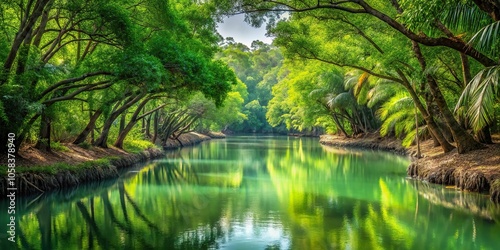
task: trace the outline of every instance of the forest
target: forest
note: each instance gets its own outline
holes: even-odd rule
[[[426,1],[418,0],[364,1],[267,1],[249,0],[227,1],[155,0],[86,1],[78,0],[29,0],[25,1],[1,1],[0,6],[0,94],[0,147],[6,151],[9,132],[16,135],[15,145],[28,144],[45,151],[62,150],[64,142],[86,146],[127,148],[135,144],[162,145],[186,132],[222,131],[228,133],[296,133],[310,135],[329,133],[352,137],[373,133],[400,138],[406,147],[421,139],[430,139],[446,153],[457,147],[459,154],[479,149],[492,142],[492,134],[499,132],[500,4],[497,0]],[[269,35],[275,39],[272,45],[255,40],[250,47],[219,35],[216,28],[223,18],[235,14],[245,14],[247,21],[255,26],[266,25]]]
[[[0,170],[0,225],[0,249],[428,249],[497,249],[500,219],[500,0],[1,0],[0,5]],[[256,40],[246,45],[236,36],[223,37],[219,29],[225,20],[239,14],[253,27],[265,29],[272,43]],[[212,138],[225,138],[196,144]]]

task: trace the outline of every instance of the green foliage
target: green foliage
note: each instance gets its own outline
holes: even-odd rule
[[[107,26],[117,37],[118,40],[126,46],[136,43],[136,39],[133,24],[130,18],[130,13],[127,12],[120,3],[111,2],[107,2],[101,5],[96,10],[98,14],[102,19],[101,22]]]
[[[394,134],[396,137],[403,138],[403,146],[408,147],[414,141],[416,134],[416,127],[415,114],[416,110],[413,101],[407,92],[398,92],[393,96],[378,109],[377,113],[383,122],[380,129],[380,134],[384,136],[390,134]],[[422,126],[423,121],[419,114],[418,120],[419,126]],[[424,127],[420,128],[420,132],[425,131]]]
[[[216,24],[212,17],[214,10],[212,5],[189,1],[129,0],[111,1],[100,0],[89,1],[45,1],[38,8],[29,8],[26,2],[15,4],[1,2],[0,7],[0,22],[7,25],[1,27],[0,58],[4,63],[10,50],[17,58],[1,73],[0,84],[2,95],[0,99],[0,127],[11,132],[43,141],[53,136],[52,141],[67,141],[79,135],[89,122],[89,113],[102,112],[94,127],[100,146],[106,146],[107,137],[117,138],[120,131],[114,118],[127,113],[125,123],[136,124],[130,120],[139,103],[145,100],[154,100],[157,106],[168,103],[173,99],[188,99],[192,95],[201,92],[217,106],[221,106],[237,79],[232,72],[223,62],[214,59],[219,39],[215,29]],[[44,117],[50,120],[53,132],[37,135],[43,123],[38,120],[42,113]],[[25,30],[33,30],[33,37],[23,40],[20,49],[11,41],[19,34],[26,34]],[[143,132],[134,127],[130,133],[132,138],[141,138]],[[31,18],[35,21],[33,27],[25,27],[21,18]],[[47,16],[37,14],[36,9],[42,9]]]
[[[139,54],[133,50],[129,52],[125,52],[119,68],[118,69],[117,73],[120,78],[125,79],[131,84],[140,86],[143,85],[147,85],[149,90],[157,89],[159,84],[163,81],[164,83],[166,73],[163,66],[158,58],[151,55],[143,54]]]
[[[243,113],[243,108],[244,98],[242,97],[248,95],[246,87],[240,80],[237,85],[232,86],[232,91],[228,93],[227,97],[221,106],[216,107],[215,104],[209,101],[204,97],[200,95],[195,95],[187,106],[198,106],[203,105],[205,110],[196,129],[198,131],[220,131],[231,125],[238,125],[247,119],[247,115]],[[195,105],[196,102],[202,103],[198,105]]]
[[[52,142],[51,144],[51,148],[56,151],[63,152],[69,152],[70,150],[60,142]]]
[[[480,30],[471,38],[470,43],[475,45],[479,50],[489,54],[493,57],[498,59],[500,55],[500,21],[497,21],[484,26],[481,30]]]
[[[472,127],[475,131],[479,131],[486,126],[494,124],[495,116],[494,105],[500,98],[499,92],[500,84],[500,66],[493,66],[485,69],[479,72],[466,87],[455,108],[456,112],[463,116],[467,116],[470,120]]]
[[[151,142],[146,140],[132,139],[128,139],[124,141],[124,149],[128,152],[135,153],[139,153],[144,151],[145,150],[155,148],[159,148],[155,144]]]
[[[219,54],[220,59],[228,64],[234,72],[237,77],[245,84],[246,88],[245,94],[241,94],[245,101],[240,118],[240,122],[232,124],[226,129],[236,132],[271,132],[272,129],[265,117],[269,103],[272,97],[271,93],[273,86],[278,83],[277,76],[281,67],[281,63],[283,58],[279,50],[272,46],[259,41],[253,41],[251,48],[239,43],[235,43],[229,39]]]
[[[1,120],[6,123],[8,122],[8,118],[5,112],[5,108],[1,99],[0,100],[0,120]]]

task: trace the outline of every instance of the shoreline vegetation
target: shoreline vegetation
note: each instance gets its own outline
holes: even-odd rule
[[[485,149],[478,150],[464,154],[458,154],[455,149],[447,153],[442,153],[438,147],[434,147],[431,140],[421,142],[421,152],[422,156],[420,159],[416,158],[417,146],[412,146],[406,150],[398,139],[390,138],[383,138],[376,134],[373,134],[362,137],[356,138],[347,138],[337,135],[324,135],[320,137],[320,143],[324,145],[339,147],[345,147],[360,148],[389,151],[398,154],[410,156],[412,162],[407,169],[408,176],[421,181],[443,185],[465,191],[477,192],[489,195],[492,202],[496,203],[500,203],[500,139],[497,135],[493,137],[494,144],[486,145]]]
[[[89,182],[105,180],[119,176],[119,170],[128,168],[139,162],[150,160],[164,156],[166,151],[186,146],[190,146],[214,138],[223,138],[223,134],[219,133],[208,133],[208,135],[192,132],[178,136],[178,140],[169,140],[162,151],[161,147],[132,146],[128,151],[112,147],[106,149],[98,147],[92,147],[86,148],[76,145],[70,143],[66,144],[61,144],[63,149],[49,153],[41,151],[31,146],[25,147],[19,153],[21,158],[17,158],[16,175],[17,190],[16,194],[23,195],[39,194],[44,192],[73,187]],[[7,175],[5,174],[0,176],[0,194],[4,197],[7,193]],[[6,166],[0,166],[2,173],[6,173]]]

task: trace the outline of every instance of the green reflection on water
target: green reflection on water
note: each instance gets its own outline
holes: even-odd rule
[[[172,152],[166,158],[142,166],[123,174],[120,179],[84,186],[77,189],[45,195],[33,201],[29,198],[19,200],[18,215],[17,247],[24,249],[278,249],[493,249],[498,246],[499,210],[482,195],[470,194],[406,179],[405,174],[408,159],[386,153],[336,149],[320,146],[315,138],[259,137],[246,136],[214,141]],[[0,249],[13,249],[5,239],[1,237]],[[8,220],[3,216],[0,222],[4,226]]]

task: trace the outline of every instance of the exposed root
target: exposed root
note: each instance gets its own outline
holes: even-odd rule
[[[36,186],[30,182],[29,182],[24,176],[20,178],[23,180],[23,181],[37,190],[42,193],[44,193],[44,191],[40,189]]]
[[[456,181],[455,185],[461,189],[464,190],[472,191],[477,192],[488,192],[490,188],[490,184],[489,182],[485,177],[483,173],[479,172],[460,169],[460,170],[455,171],[454,175],[457,181]]]
[[[490,189],[490,193],[491,195],[490,200],[496,203],[500,203],[500,179],[495,179],[491,184]]]
[[[60,171],[56,174],[40,173],[30,173],[32,172],[21,173],[16,176],[16,183],[18,183],[18,189],[16,194],[23,195],[32,194],[65,188],[77,186],[82,183],[103,180],[111,178],[118,177],[118,168],[124,168],[145,160],[161,156],[165,153],[160,150],[154,150],[152,149],[139,154],[129,155],[111,161],[110,165],[95,165],[87,169],[78,169],[78,164],[72,171],[66,170]],[[0,179],[0,193],[2,196],[6,195],[8,182],[6,177]]]

